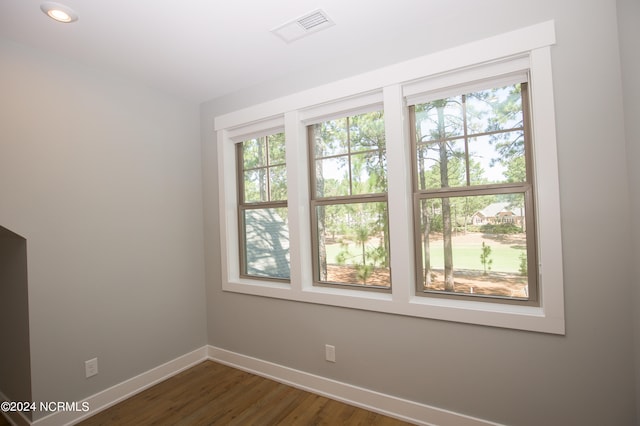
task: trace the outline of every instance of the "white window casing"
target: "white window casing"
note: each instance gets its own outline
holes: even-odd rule
[[[559,188],[550,50],[555,41],[554,21],[546,22],[407,61],[216,117],[215,124],[217,138],[222,288],[226,291],[417,317],[558,334],[564,334],[564,310]],[[535,182],[540,306],[527,306],[481,301],[448,299],[416,296],[412,206],[411,159],[406,105],[480,85],[488,81],[530,81],[530,88]],[[392,293],[371,292],[354,289],[313,286],[312,274],[309,178],[306,125],[355,112],[360,113],[380,107],[384,108],[387,155],[390,254],[392,277]],[[282,283],[239,278],[236,166],[234,144],[248,136],[255,137],[283,128],[285,132],[288,193],[288,220],[290,240],[291,283]]]

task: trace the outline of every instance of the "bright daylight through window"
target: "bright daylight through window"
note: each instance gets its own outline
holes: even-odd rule
[[[462,295],[532,303],[537,301],[537,272],[530,151],[527,82],[480,90],[412,105],[410,109],[414,162],[415,214],[418,294],[441,295]]]
[[[289,243],[289,235],[287,223],[287,186],[284,132],[243,141],[237,145],[239,196],[239,222],[241,270],[243,276],[288,280],[290,276]]]
[[[377,111],[359,115],[326,121],[308,127],[311,154],[311,180],[313,237],[314,273],[317,283],[351,285],[363,288],[390,288],[388,221],[384,117],[382,112]]]

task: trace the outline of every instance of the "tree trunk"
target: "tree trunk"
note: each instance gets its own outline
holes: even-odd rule
[[[260,200],[258,201],[268,201],[268,198],[266,186],[266,176],[261,172],[264,170],[269,170],[267,169],[258,169],[259,188]],[[258,158],[262,163],[264,152],[263,145],[258,138],[259,143],[258,144]],[[267,164],[261,164],[261,166],[265,166]],[[265,139],[264,139],[266,144],[266,137]]]
[[[452,243],[452,234],[451,211],[450,202],[449,198],[442,198],[443,237],[445,280],[444,285],[445,291],[454,291],[453,266]],[[440,164],[440,171],[441,187],[445,188],[449,186],[448,177],[448,159],[446,142],[442,140],[439,144]],[[442,101],[436,106],[438,115],[438,130],[440,138],[445,138],[446,134],[444,118],[444,113],[445,101]]]
[[[421,222],[423,226],[422,233],[422,244],[424,264],[423,269],[424,279],[424,287],[426,288],[431,287],[432,282],[431,277],[430,248],[429,240],[430,226],[430,220],[426,204],[420,207]],[[419,159],[418,163],[420,183],[420,188],[424,189],[426,185],[425,178],[424,163]],[[422,148],[418,148],[420,152],[422,149],[426,150],[426,146]]]
[[[326,222],[326,214],[323,206],[321,209],[316,207],[317,221],[318,257],[319,281],[327,281],[327,263],[325,242]],[[312,172],[315,173],[316,191],[316,198],[320,198],[324,196],[324,179],[322,165],[321,161],[318,166],[314,160],[314,166],[316,166]],[[319,124],[314,127],[314,136],[317,137],[316,132],[319,132]]]

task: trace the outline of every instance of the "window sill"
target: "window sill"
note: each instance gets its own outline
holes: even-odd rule
[[[554,317],[543,307],[537,307],[486,302],[424,297],[412,295],[403,298],[389,293],[371,292],[348,289],[307,286],[296,288],[287,284],[253,280],[236,280],[238,281],[223,283],[223,290],[230,292],[303,302],[393,314],[414,317],[530,331],[564,335],[564,320],[562,316]]]

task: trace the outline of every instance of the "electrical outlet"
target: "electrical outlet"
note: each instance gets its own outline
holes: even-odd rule
[[[335,346],[326,344],[325,347],[325,357],[326,361],[332,362],[336,363]]]
[[[98,374],[98,362],[97,358],[94,358],[89,360],[85,361],[85,370],[86,378],[88,378],[94,376]]]

